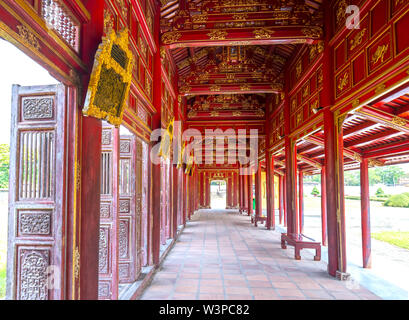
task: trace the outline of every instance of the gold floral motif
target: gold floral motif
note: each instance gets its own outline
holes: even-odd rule
[[[298,79],[300,76],[302,72],[302,63],[301,59],[297,62],[296,67],[296,78]]]
[[[232,18],[235,20],[246,20],[248,16],[247,13],[236,13],[234,14],[233,14]]]
[[[320,86],[323,82],[323,71],[321,68],[318,73],[318,83]]]
[[[234,117],[241,116],[241,112],[239,111],[234,111],[232,114]]]
[[[22,25],[18,25],[17,27],[19,35],[25,44],[37,50],[39,50],[41,47],[37,38],[26,26]]]
[[[384,162],[377,159],[368,159],[368,165],[369,167],[384,166]]]
[[[256,110],[256,115],[259,117],[264,117],[265,116],[265,112],[261,109],[260,108]]]
[[[170,32],[167,32],[162,35],[162,42],[165,44],[171,44],[177,42],[180,38],[182,36],[181,33],[174,31]]]
[[[294,99],[291,104],[291,111],[294,111],[296,108],[297,104],[295,99]]]
[[[382,91],[384,91],[386,87],[385,84],[381,84],[379,85],[375,88],[375,92],[376,94],[380,94],[384,92]]]
[[[162,59],[165,59],[166,57],[166,49],[163,47],[161,47],[160,50],[160,55]]]
[[[211,111],[210,114],[211,117],[215,117],[219,116],[219,112],[215,111]]]
[[[352,101],[352,107],[355,108],[359,106],[360,104],[360,100],[358,99],[356,99]]]
[[[209,36],[210,40],[224,40],[228,34],[226,31],[218,30],[213,30],[209,33],[206,34]]]
[[[352,51],[361,44],[364,36],[367,30],[365,27],[364,29],[363,29],[355,35],[354,39],[351,39],[350,42],[350,51]]]
[[[346,9],[348,5],[346,2],[346,0],[341,0],[336,10],[336,22],[337,26],[338,26],[344,22],[346,14]]]
[[[322,53],[324,51],[325,47],[324,41],[318,41],[317,46],[317,48],[318,54]]]
[[[243,91],[249,91],[250,89],[250,85],[248,84],[243,84],[240,86],[240,90]]]
[[[179,92],[183,94],[191,91],[191,87],[189,85],[185,84],[186,85],[182,85],[179,90]]]
[[[355,152],[353,154],[353,160],[354,160],[360,163],[362,162],[362,158],[360,154]]]
[[[270,30],[269,30],[266,28],[261,28],[253,31],[254,37],[257,39],[270,39],[272,35],[273,33],[274,35],[274,31]]]
[[[205,12],[197,15],[193,15],[192,17],[192,21],[195,23],[205,23],[208,19],[208,14]]]
[[[271,84],[271,86],[272,90],[277,91],[283,91],[284,85],[281,83],[275,83]]]
[[[341,77],[338,83],[338,88],[341,93],[347,85],[348,87],[349,81],[349,73],[347,72],[343,75],[342,79]]]
[[[375,52],[372,57],[371,61],[373,65],[377,64],[380,60],[382,64],[384,61],[384,57],[389,47],[389,44],[385,44],[387,45],[382,45],[378,46],[377,50]]]
[[[319,101],[317,100],[315,100],[311,105],[311,110],[313,113],[315,109],[316,111],[318,108]]]
[[[197,114],[198,113],[194,110],[190,110],[187,115],[189,119],[190,118],[195,117]]]
[[[308,97],[309,93],[309,85],[308,85],[304,88],[303,93],[303,98],[304,98]]]
[[[315,26],[313,27],[303,28],[301,31],[305,36],[313,38],[321,38],[323,34],[323,31],[321,27]]]
[[[296,117],[296,125],[298,126],[302,121],[302,114],[303,113],[299,112]]]
[[[214,85],[210,86],[210,91],[215,92],[217,92],[221,90],[221,87],[218,85]]]
[[[400,117],[396,116],[391,120],[392,124],[394,124],[400,126],[406,126],[407,124],[407,120],[404,119]]]

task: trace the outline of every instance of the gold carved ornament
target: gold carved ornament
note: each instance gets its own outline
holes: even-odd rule
[[[382,64],[384,61],[384,57],[389,47],[389,44],[385,44],[387,45],[382,45],[378,46],[377,50],[375,52],[372,57],[371,61],[373,65],[377,64],[380,60]]]
[[[349,74],[347,73],[346,72],[342,78],[341,77],[338,83],[338,88],[341,93],[348,84],[349,82]]]
[[[91,75],[83,111],[84,115],[106,120],[111,124],[117,127],[121,124],[125,105],[128,98],[132,75],[134,60],[131,50],[129,50],[129,39],[128,30],[126,28],[117,35],[112,29],[108,35],[104,37],[95,56],[93,69]]]
[[[22,25],[17,25],[18,33],[24,43],[30,47],[37,50],[40,50],[41,47],[37,38],[26,26]]]
[[[240,86],[240,90],[243,91],[249,91],[250,89],[250,85],[248,84],[243,84]]]
[[[296,78],[298,79],[300,76],[302,72],[302,62],[303,61],[299,60],[296,65]]]
[[[321,27],[315,26],[313,27],[303,28],[301,31],[305,36],[313,38],[321,38],[323,35],[323,30]]]
[[[270,39],[271,37],[274,33],[274,31],[266,29],[267,28],[261,28],[253,31],[254,37],[257,39]]]
[[[371,167],[384,166],[384,162],[380,160],[376,159],[369,159],[368,162],[368,166]]]
[[[396,116],[392,118],[391,123],[399,126],[406,126],[407,124],[407,120],[404,119],[400,117]]]
[[[191,155],[188,160],[186,165],[185,174],[190,175],[192,174],[192,170],[194,159],[195,158]]]
[[[180,38],[182,36],[180,32],[173,31],[171,32],[167,32],[163,34],[161,39],[164,44],[171,44],[177,42]]]
[[[219,92],[221,89],[222,88],[218,85],[214,85],[210,86],[210,91],[215,92]]]
[[[172,118],[169,122],[169,123],[161,140],[159,151],[159,156],[162,157],[166,159],[169,157],[170,151],[170,147],[173,140],[173,138],[174,118]]]
[[[367,30],[366,27],[359,32],[358,33],[354,38],[350,40],[350,51],[352,51],[361,44],[364,36]]]
[[[226,31],[218,30],[212,30],[211,32],[207,33],[207,36],[209,36],[210,40],[225,40],[228,33]]]
[[[178,169],[182,167],[184,158],[184,154],[187,142],[185,141],[182,147],[181,148],[180,152],[178,154],[177,167]]]

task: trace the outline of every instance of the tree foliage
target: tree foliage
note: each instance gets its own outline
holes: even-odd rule
[[[405,172],[400,166],[392,166],[378,167],[369,169],[369,183],[371,186],[380,183],[392,186],[396,185],[401,177],[405,176]],[[360,186],[360,170],[354,170],[352,171],[348,171],[344,173],[345,185],[350,186]]]
[[[9,145],[5,144],[0,144],[0,189],[8,189],[9,181]]]

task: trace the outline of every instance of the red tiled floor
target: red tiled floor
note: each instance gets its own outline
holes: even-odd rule
[[[302,261],[294,261],[293,256],[293,249],[282,250],[280,246],[280,234],[275,231],[268,231],[261,227],[256,228],[250,224],[250,218],[239,214],[232,210],[201,210],[193,216],[192,221],[188,222],[183,232],[161,266],[156,273],[153,280],[144,292],[141,299],[153,299],[157,300],[176,299],[190,300],[195,299],[213,300],[230,299],[240,300],[293,299],[378,299],[378,297],[361,286],[354,289],[348,288],[346,283],[335,280],[326,273],[326,263],[313,261],[313,255],[307,251],[302,252]]]

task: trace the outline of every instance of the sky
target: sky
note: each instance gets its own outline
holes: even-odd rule
[[[27,85],[43,85],[56,84],[59,82],[55,79],[42,67],[13,45],[5,40],[0,39],[0,106],[1,110],[0,125],[0,144],[9,144],[10,140],[11,103],[11,92],[12,84]]]

